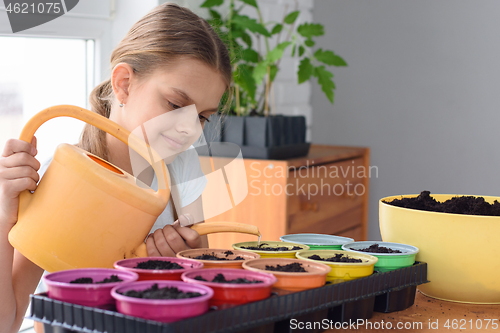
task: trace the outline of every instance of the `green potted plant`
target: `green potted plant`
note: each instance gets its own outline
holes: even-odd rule
[[[280,68],[281,59],[287,51],[292,57],[301,60],[296,75],[298,84],[308,81],[311,77],[315,77],[326,97],[333,103],[335,85],[332,79],[333,75],[327,66],[347,66],[346,62],[332,51],[319,48],[313,52],[314,38],[324,34],[323,25],[315,23],[296,24],[301,11],[297,10],[286,13],[280,22],[271,21],[264,22],[257,0],[228,0],[229,12],[226,16],[220,13],[220,8],[227,0],[207,0],[200,5],[208,9],[210,17],[209,22],[227,44],[233,64],[233,85],[231,89],[232,99],[229,116],[225,116],[221,127],[219,123],[220,115],[213,115],[213,121],[205,126],[205,135],[207,141],[216,142],[223,141],[236,143],[240,146],[244,157],[259,158],[286,158],[306,155],[310,145],[305,142],[306,130],[305,116],[284,116],[274,115],[270,101],[273,83]],[[249,6],[254,10],[257,18],[253,18],[243,14],[242,10]]]

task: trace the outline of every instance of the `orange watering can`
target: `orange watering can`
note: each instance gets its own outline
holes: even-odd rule
[[[20,194],[18,221],[9,234],[9,242],[27,258],[42,268],[50,272],[68,269],[90,267],[112,267],[115,261],[126,258],[148,256],[144,240],[157,218],[164,210],[170,197],[168,170],[159,155],[144,142],[119,125],[104,117],[90,111],[74,106],[62,105],[45,109],[33,117],[25,126],[20,136],[21,141],[31,142],[35,132],[46,121],[56,117],[65,116],[72,117],[86,122],[110,134],[127,144],[152,166],[157,177],[159,186],[158,191],[138,186],[134,177],[123,170],[100,158],[73,145],[63,144],[59,145],[49,166],[34,192],[26,191]],[[198,224],[194,229],[201,235],[214,232],[241,232],[259,235],[258,229],[254,226],[231,222]]]

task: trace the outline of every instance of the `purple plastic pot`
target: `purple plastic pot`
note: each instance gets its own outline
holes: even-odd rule
[[[115,302],[111,295],[111,290],[115,287],[128,282],[132,282],[138,280],[138,276],[135,272],[130,272],[104,268],[85,268],[81,269],[75,269],[56,272],[44,276],[43,279],[48,288],[48,297],[58,300],[81,305],[108,309],[114,307]],[[96,281],[101,281],[112,276],[116,275],[123,281],[119,282],[96,284],[77,284],[69,282],[80,278],[89,277]]]
[[[203,314],[209,310],[209,301],[214,293],[212,289],[206,286],[176,281],[160,280],[154,281],[138,281],[115,287],[111,292],[112,297],[116,300],[116,307],[118,311],[123,314],[161,322],[172,322]],[[156,283],[159,288],[170,287],[175,287],[184,292],[199,292],[203,296],[185,299],[146,299],[130,297],[119,294],[130,290],[142,291],[151,287]]]
[[[210,305],[214,305],[219,307],[227,305],[237,305],[264,299],[270,296],[273,284],[277,282],[276,278],[273,274],[267,273],[263,273],[237,269],[225,269],[216,268],[212,269],[207,269],[188,271],[182,275],[183,281],[195,284],[201,284],[212,288],[214,292],[214,296],[210,301]],[[231,280],[239,278],[244,278],[248,280],[259,280],[263,283],[240,284],[209,282],[219,273],[224,275],[226,280]],[[202,281],[194,279],[197,275],[209,281]]]
[[[181,275],[185,272],[190,270],[203,268],[204,264],[196,260],[184,258],[170,257],[148,257],[144,258],[135,258],[120,260],[114,263],[114,268],[121,270],[134,272],[139,275],[138,281],[149,280],[176,280],[181,281]],[[137,264],[150,260],[168,261],[179,264],[179,265],[184,267],[184,269],[156,270],[134,268],[138,265]]]

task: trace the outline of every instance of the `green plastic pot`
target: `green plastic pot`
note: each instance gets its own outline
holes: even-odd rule
[[[419,250],[418,248],[413,246],[404,244],[378,241],[361,241],[359,242],[353,242],[342,245],[342,250],[368,254],[377,257],[378,261],[375,265],[374,269],[380,272],[384,272],[411,266],[415,263],[415,258]],[[361,249],[367,248],[374,244],[377,244],[382,247],[386,247],[395,250],[399,250],[403,253],[378,253],[359,251]]]
[[[293,243],[302,244],[309,246],[310,250],[341,250],[342,245],[348,243],[354,242],[354,239],[350,238],[332,235],[324,234],[304,233],[299,234],[291,234],[280,237],[280,241]]]

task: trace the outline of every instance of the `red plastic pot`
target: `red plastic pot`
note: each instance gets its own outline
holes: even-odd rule
[[[120,313],[146,319],[168,323],[200,315],[209,310],[209,301],[214,293],[212,289],[206,286],[197,284],[191,284],[179,281],[173,281],[158,280],[154,281],[138,281],[115,287],[111,292],[112,297],[116,300],[116,308]],[[131,290],[141,291],[152,287],[156,283],[159,288],[170,287],[175,287],[184,292],[199,292],[203,296],[184,299],[146,299],[130,297],[119,294]]]
[[[146,258],[134,258],[121,260],[114,263],[114,267],[120,270],[133,272],[139,275],[138,281],[151,280],[174,280],[181,281],[181,275],[185,272],[190,270],[203,268],[203,263],[191,259],[171,257],[148,257]],[[138,263],[147,261],[150,260],[157,260],[173,262],[178,264],[185,269],[156,270],[144,269],[135,268]]]
[[[216,268],[212,269],[193,270],[182,274],[182,280],[189,283],[207,286],[213,289],[214,295],[209,304],[220,307],[218,308],[243,304],[264,299],[270,296],[273,284],[278,280],[272,274],[256,272],[238,269],[223,269]],[[250,280],[259,280],[263,283],[241,284],[223,283],[211,282],[215,276],[220,273],[224,275],[226,280],[231,280],[239,278],[244,278]],[[209,281],[202,281],[194,279],[197,275]]]
[[[104,268],[85,268],[83,269],[75,269],[56,272],[44,276],[43,279],[48,288],[48,297],[58,300],[75,304],[100,308],[107,309],[114,307],[115,302],[111,294],[111,290],[115,287],[128,282],[136,281],[138,277],[137,273]],[[80,278],[89,277],[96,281],[101,281],[112,276],[116,275],[123,281],[119,282],[96,284],[78,284],[69,282]]]

